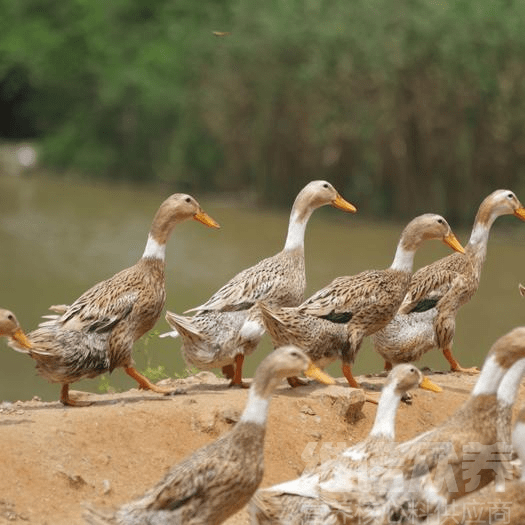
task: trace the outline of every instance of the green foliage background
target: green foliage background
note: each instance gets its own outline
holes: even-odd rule
[[[360,213],[404,217],[431,210],[443,212],[451,221],[470,222],[480,200],[496,187],[507,187],[525,193],[525,2],[521,0],[271,0],[115,0],[107,3],[84,0],[0,0],[0,98],[7,100],[25,88],[28,95],[19,109],[34,127],[46,163],[56,168],[79,171],[93,176],[174,182],[185,191],[255,191],[263,201],[287,205],[302,183],[315,178],[328,178],[349,198],[361,203]],[[230,31],[231,36],[215,37],[212,31]]]

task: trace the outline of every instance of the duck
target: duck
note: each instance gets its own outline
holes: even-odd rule
[[[352,373],[352,364],[364,338],[385,326],[396,313],[408,289],[416,250],[426,239],[440,239],[454,250],[463,252],[463,248],[452,231],[448,223],[440,214],[423,214],[410,221],[401,234],[391,266],[383,270],[368,270],[352,276],[338,277],[295,308],[276,308],[261,302],[260,307],[265,327],[275,347],[287,344],[294,344],[304,350],[311,359],[322,368],[338,358],[342,359],[342,372],[351,387],[360,388]],[[298,378],[289,378],[290,386],[295,387],[305,383]]]
[[[29,349],[31,346],[30,342],[25,333],[22,329],[14,313],[6,309],[0,308],[0,336],[3,336],[13,340],[24,349]]]
[[[69,394],[69,384],[85,378],[92,378],[120,367],[139,384],[140,388],[166,394],[172,391],[153,384],[133,366],[132,353],[133,343],[153,327],[160,316],[165,302],[165,257],[166,245],[175,225],[186,220],[193,219],[209,227],[218,228],[219,224],[206,213],[191,195],[175,193],[162,202],[154,217],[142,256],[136,264],[93,286],[68,306],[57,305],[58,311],[62,308],[63,312],[52,316],[27,335],[30,344],[29,348],[12,339],[9,343],[12,348],[28,355],[35,360],[38,373],[51,382],[61,384],[60,401],[66,406],[81,406],[89,404],[72,398]]]
[[[358,523],[357,518],[378,524],[397,523],[418,523],[437,513],[444,512],[448,505],[472,491],[481,489],[502,475],[500,468],[494,465],[495,458],[499,458],[501,447],[499,441],[502,431],[498,428],[510,421],[510,414],[501,414],[502,410],[510,410],[525,369],[525,327],[517,327],[499,338],[492,346],[486,358],[480,374],[467,400],[452,416],[435,428],[419,435],[408,441],[395,445],[375,471],[369,470],[363,477],[360,484],[349,489],[344,487],[344,481],[332,491],[324,486],[319,499],[330,508],[329,518],[311,523],[339,523],[338,519],[345,517],[347,524]]]
[[[523,286],[520,282],[519,287],[519,291],[521,295],[521,296],[525,296],[525,286]]]
[[[391,370],[383,387],[372,429],[366,439],[346,449],[334,458],[304,472],[299,478],[257,491],[250,503],[250,515],[251,523],[260,525],[267,524],[299,525],[308,522],[307,516],[313,513],[318,517],[330,513],[330,508],[322,503],[319,498],[320,490],[323,486],[333,486],[343,473],[352,474],[357,478],[363,467],[379,461],[389,453],[395,438],[395,419],[401,399],[410,390],[418,387],[435,392],[441,392],[442,388],[435,384],[413,365],[405,364],[395,367]]]
[[[173,330],[160,336],[182,337],[181,352],[188,366],[204,370],[221,368],[225,377],[231,380],[230,386],[246,387],[242,380],[242,369],[245,357],[253,353],[265,332],[257,302],[263,300],[274,307],[299,305],[304,298],[306,283],[304,251],[304,239],[307,223],[314,210],[325,205],[330,205],[346,212],[356,213],[356,207],[344,199],[329,182],[322,180],[310,181],[299,193],[292,206],[284,248],[279,252],[238,273],[216,292],[204,303],[183,313],[197,312],[192,316],[181,315],[170,311],[166,312],[166,321]]]
[[[513,444],[519,457],[522,466],[520,478],[507,480],[503,488],[491,483],[479,491],[475,492],[448,506],[444,512],[432,517],[424,523],[431,525],[469,525],[517,524],[525,523],[525,407],[522,407],[517,416],[512,437]]]
[[[163,525],[178,523],[189,525],[218,525],[245,506],[261,482],[263,475],[264,443],[269,404],[273,393],[283,378],[292,373],[302,373],[326,384],[335,384],[334,380],[315,366],[301,350],[292,346],[277,349],[264,358],[257,368],[248,395],[248,401],[238,423],[225,435],[197,450],[180,463],[172,467],[160,482],[142,496],[114,511],[104,511],[88,506],[85,518],[89,525],[113,524],[120,525],[156,524]]]
[[[479,373],[479,367],[462,367],[452,353],[452,344],[455,331],[455,321],[458,310],[472,298],[479,286],[481,272],[486,255],[489,235],[492,225],[497,218],[504,215],[513,215],[525,221],[525,209],[514,193],[505,189],[499,189],[487,196],[479,206],[469,240],[465,247],[465,253],[458,253],[447,256],[421,268],[414,273],[407,293],[397,313],[387,326],[375,332],[372,336],[374,348],[385,360],[385,370],[395,364],[418,361],[423,354],[436,347],[440,349],[450,366],[450,370],[454,372],[473,374]]]

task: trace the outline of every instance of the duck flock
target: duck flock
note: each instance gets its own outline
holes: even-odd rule
[[[261,361],[254,376],[244,412],[232,430],[172,467],[161,481],[142,496],[114,510],[85,506],[84,522],[94,525],[219,524],[248,504],[251,524],[382,524],[399,523],[458,524],[525,523],[525,469],[519,467],[525,460],[525,407],[512,423],[513,408],[525,368],[525,327],[518,327],[500,337],[489,350],[482,368],[462,368],[452,352],[456,313],[477,291],[492,224],[500,215],[513,215],[525,221],[525,209],[512,191],[498,189],[482,200],[467,244],[463,248],[442,216],[428,213],[414,218],[402,231],[390,268],[339,277],[305,300],[304,236],[307,223],[314,210],[327,204],[351,214],[357,211],[327,181],[312,181],[300,191],[292,207],[284,249],[237,274],[203,304],[181,314],[166,312],[166,319],[172,330],[161,336],[179,338],[185,362],[202,370],[220,368],[232,387],[247,387],[242,375],[243,359],[253,353],[266,332],[276,349]],[[213,228],[220,227],[189,194],[173,194],[161,204],[153,220],[142,258],[133,266],[92,287],[70,305],[55,306],[38,328],[26,335],[12,311],[0,309],[0,331],[11,347],[35,359],[37,371],[50,381],[61,385],[60,402],[78,408],[87,404],[70,396],[69,384],[121,368],[143,388],[166,395],[175,391],[152,383],[133,366],[132,344],[156,325],[165,304],[165,247],[175,225],[191,218]],[[338,359],[349,387],[359,388],[351,368],[365,336],[370,336],[389,373],[379,400],[374,424],[368,437],[298,477],[275,486],[259,489],[263,474],[263,449],[268,407],[274,389],[285,378],[293,388],[306,384],[301,374],[325,384],[335,383],[322,369]],[[395,443],[395,417],[400,401],[410,389],[420,387],[435,391],[441,390],[411,364],[432,348],[439,348],[455,373],[480,374],[469,397],[460,409],[441,425],[406,442]],[[449,246],[453,253],[412,273],[415,252],[424,241],[437,238]]]

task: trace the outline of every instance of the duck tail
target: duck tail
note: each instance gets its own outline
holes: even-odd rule
[[[189,339],[193,341],[200,340],[202,339],[202,335],[194,326],[192,322],[190,317],[179,315],[169,311],[167,311],[165,318],[168,323],[181,337]],[[171,332],[166,334],[161,334],[164,336],[171,335],[172,337],[176,337]]]

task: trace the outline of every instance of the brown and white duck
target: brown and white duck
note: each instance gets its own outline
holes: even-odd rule
[[[501,436],[507,432],[500,428],[510,423],[510,415],[502,412],[510,411],[522,376],[525,371],[525,327],[518,327],[496,341],[489,352],[475,386],[469,398],[455,414],[436,428],[394,447],[376,472],[369,471],[364,483],[351,490],[339,487],[334,490],[324,490],[321,495],[322,502],[331,508],[330,517],[356,515],[378,524],[395,522],[404,523],[419,523],[435,513],[443,512],[451,502],[463,497],[471,491],[480,489],[494,480],[501,470],[494,466],[494,459],[499,457]],[[325,521],[320,523],[340,523],[337,521]],[[465,471],[471,464],[473,469]],[[348,524],[358,522],[349,520]]]
[[[426,239],[440,239],[456,251],[464,251],[444,218],[435,214],[424,214],[413,219],[404,229],[398,243],[394,259],[390,267],[384,270],[369,270],[353,276],[339,277],[295,308],[276,308],[264,303],[260,304],[265,326],[275,347],[287,344],[294,344],[305,351],[313,361],[323,367],[338,358],[342,359],[342,371],[351,387],[359,387],[352,374],[352,364],[364,338],[385,326],[396,313],[408,289],[416,250]],[[290,383],[293,387],[301,383],[298,378],[290,378]]]
[[[28,349],[30,348],[30,343],[26,335],[22,329],[15,315],[11,311],[0,308],[0,336],[3,336],[15,341],[19,345],[23,348]]]
[[[519,524],[525,523],[525,408],[522,408],[517,417],[512,436],[513,444],[521,461],[522,468],[520,479],[506,480],[503,486],[498,486],[493,482],[479,491],[474,492],[449,506],[442,512],[426,521],[427,525],[470,525]]]
[[[291,211],[286,239],[283,250],[236,275],[215,293],[205,303],[186,312],[197,311],[196,315],[190,317],[168,312],[165,318],[174,331],[162,335],[182,338],[182,354],[188,365],[203,369],[221,368],[225,376],[232,380],[231,385],[242,386],[242,369],[244,358],[255,350],[264,333],[264,328],[256,302],[263,300],[272,307],[297,306],[303,300],[306,283],[304,251],[304,239],[306,226],[313,211],[324,205],[330,205],[347,212],[355,212],[356,208],[341,197],[330,183],[318,180],[310,182],[297,195]]]
[[[396,315],[388,325],[375,333],[372,337],[376,351],[385,359],[385,368],[389,369],[392,364],[416,361],[426,352],[436,347],[440,349],[449,363],[452,371],[476,373],[480,371],[476,368],[463,368],[454,357],[451,350],[455,329],[455,319],[459,308],[468,302],[478,289],[483,264],[486,256],[489,233],[492,225],[499,216],[512,214],[525,221],[525,209],[512,191],[500,189],[494,192],[484,199],[477,212],[469,242],[465,247],[465,253],[452,254],[420,269],[413,275],[409,289]]]
[[[85,518],[90,525],[112,524],[123,525],[155,524],[218,525],[245,506],[261,482],[263,475],[264,443],[267,415],[272,393],[283,378],[291,374],[303,373],[324,383],[333,384],[333,380],[313,365],[308,357],[296,347],[285,347],[276,350],[266,357],[257,368],[245,409],[239,421],[232,430],[217,440],[201,448],[177,465],[171,468],[162,481],[139,498],[122,506],[115,512],[106,512],[88,508]]]
[[[140,387],[162,393],[171,392],[152,383],[133,367],[132,353],[133,343],[153,327],[160,316],[165,300],[165,254],[166,244],[175,225],[189,219],[194,219],[210,227],[218,227],[217,223],[203,211],[195,199],[187,194],[173,194],[161,204],[153,220],[144,252],[141,258],[136,264],[97,284],[83,294],[60,314],[41,324],[39,328],[28,334],[30,349],[14,340],[9,343],[11,347],[35,359],[38,372],[50,381],[62,384],[60,399],[64,405],[79,405],[84,404],[69,397],[69,385],[84,378],[91,378],[119,367],[138,382]]]
[[[401,398],[410,390],[419,387],[436,392],[443,390],[433,383],[412,365],[400,365],[392,369],[382,390],[373,426],[367,438],[345,450],[336,457],[319,465],[313,469],[303,473],[299,478],[263,489],[259,489],[252,499],[250,506],[251,523],[264,524],[300,525],[308,522],[308,516],[315,514],[317,520],[324,515],[330,515],[331,509],[321,501],[319,497],[323,487],[343,486],[347,488],[358,483],[361,470],[366,466],[371,467],[373,463],[381,462],[381,458],[390,453],[395,437],[395,420]]]

